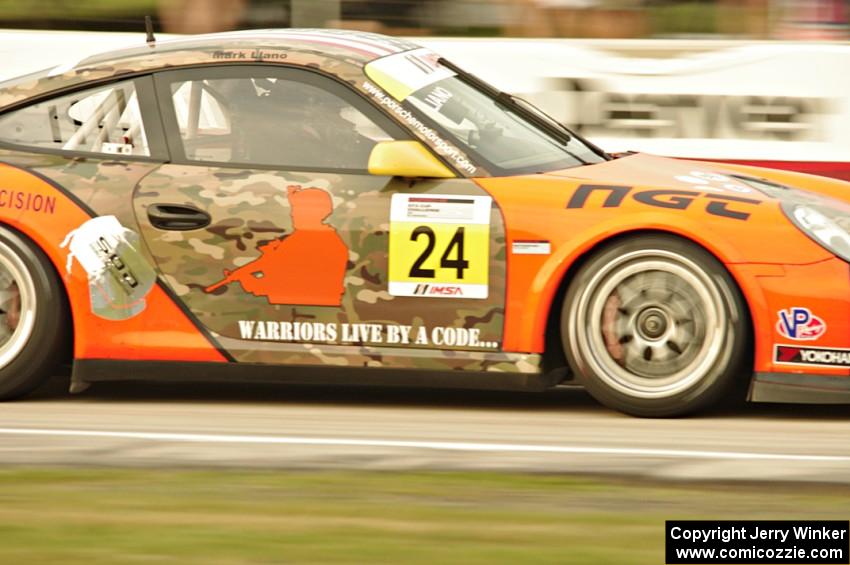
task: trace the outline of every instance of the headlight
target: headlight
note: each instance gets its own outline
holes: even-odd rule
[[[783,211],[796,226],[808,236],[828,250],[846,261],[850,262],[850,234],[847,230],[850,225],[850,217],[840,212],[835,211],[823,206],[799,204],[782,204]]]

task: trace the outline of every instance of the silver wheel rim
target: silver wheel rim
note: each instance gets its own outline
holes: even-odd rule
[[[0,369],[5,368],[20,354],[32,335],[36,314],[35,285],[31,275],[23,262],[11,247],[0,241]]]
[[[723,354],[726,335],[727,316],[723,298],[712,278],[696,263],[678,254],[663,250],[649,249],[627,253],[615,258],[595,275],[579,294],[577,312],[572,321],[571,342],[586,353],[575,357],[586,360],[590,371],[609,386],[632,397],[656,398],[673,396],[691,388],[716,366]]]

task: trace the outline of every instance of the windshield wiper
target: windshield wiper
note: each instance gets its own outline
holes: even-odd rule
[[[566,128],[553,119],[547,116],[538,110],[539,114],[530,108],[531,104],[520,99],[510,94],[500,91],[477,77],[465,71],[453,63],[444,58],[439,58],[437,62],[452,71],[465,82],[488,95],[499,104],[524,118],[548,134],[562,145],[567,145],[572,138]]]

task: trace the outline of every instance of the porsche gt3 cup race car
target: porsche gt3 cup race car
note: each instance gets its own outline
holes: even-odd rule
[[[343,31],[269,30],[190,37],[99,55],[0,84],[0,396],[11,399],[34,389],[70,353],[73,359],[72,392],[106,379],[218,379],[540,390],[575,381],[608,406],[637,415],[668,416],[690,413],[734,393],[737,384],[749,384],[749,400],[840,403],[850,401],[850,184],[789,172],[675,160],[640,154],[608,155],[521,99],[499,91],[434,53],[405,40]]]

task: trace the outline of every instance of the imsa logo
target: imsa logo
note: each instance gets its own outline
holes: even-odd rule
[[[417,284],[414,290],[414,295],[421,296],[463,296],[463,289],[457,285],[431,284]]]

